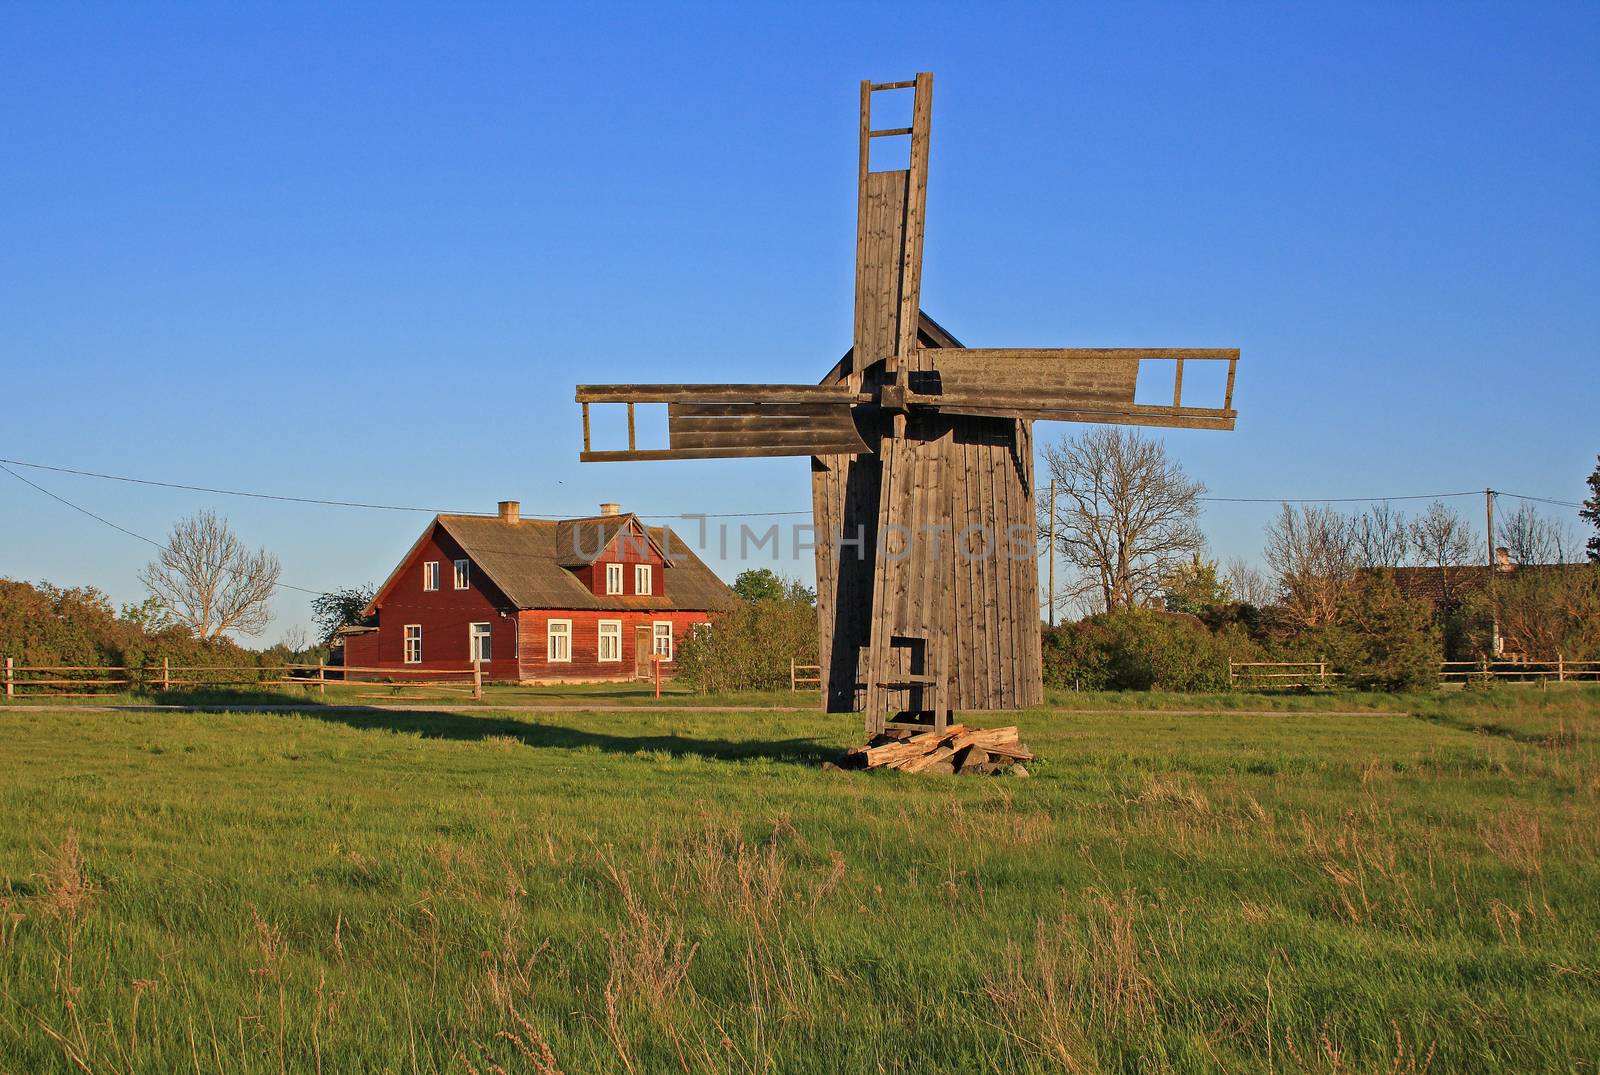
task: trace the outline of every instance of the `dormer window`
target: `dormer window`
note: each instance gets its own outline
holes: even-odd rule
[[[646,595],[653,593],[652,580],[653,572],[652,565],[646,564],[636,564],[634,572],[634,582],[635,594]]]
[[[620,563],[610,563],[605,565],[605,594],[610,595],[619,595],[623,594],[624,566]]]
[[[459,590],[467,590],[470,585],[470,562],[466,559],[456,559],[454,563],[454,589]]]

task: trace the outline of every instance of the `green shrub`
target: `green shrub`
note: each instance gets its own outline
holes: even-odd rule
[[[695,632],[681,643],[678,653],[678,680],[703,693],[721,693],[734,691],[787,689],[790,682],[791,661],[809,666],[817,662],[818,642],[815,608],[802,594],[744,602]]]
[[[1399,591],[1390,572],[1380,570],[1347,590],[1340,601],[1335,621],[1322,633],[1331,667],[1342,675],[1343,685],[1363,690],[1405,691],[1431,689],[1439,683],[1439,665],[1443,657],[1442,642],[1430,607],[1426,602],[1406,599]]]
[[[1100,615],[1045,631],[1043,640],[1044,676],[1047,686],[1067,689],[1197,691],[1225,689],[1228,685],[1228,660],[1251,659],[1255,650],[1244,629],[1233,623],[1214,633],[1193,616],[1136,609]]]

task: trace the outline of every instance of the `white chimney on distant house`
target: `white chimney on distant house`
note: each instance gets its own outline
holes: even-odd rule
[[[606,502],[599,505],[601,516],[615,516],[620,514],[620,504],[612,502]]]
[[[516,523],[520,521],[520,502],[513,500],[498,501],[498,517],[501,522]]]

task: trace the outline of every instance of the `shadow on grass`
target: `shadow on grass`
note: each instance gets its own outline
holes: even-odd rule
[[[681,736],[673,733],[628,734],[624,732],[602,732],[469,712],[415,710],[399,711],[365,707],[307,705],[300,711],[307,717],[360,729],[405,732],[429,738],[469,741],[508,737],[532,748],[593,749],[608,753],[631,754],[660,751],[675,757],[693,755],[724,761],[759,759],[815,767],[828,760],[836,761],[842,752],[838,746],[806,738],[732,740]],[[626,721],[626,714],[608,714]]]

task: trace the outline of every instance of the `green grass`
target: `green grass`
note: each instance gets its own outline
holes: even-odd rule
[[[0,716],[0,1072],[329,1071],[543,1071],[543,1047],[562,1071],[1597,1071],[1600,1037],[1600,690],[1508,690],[1339,701],[1404,715],[1234,714],[1235,697],[1102,700],[1110,715],[1055,709],[1020,715],[1024,740],[1040,755],[1029,781],[826,771],[819,764],[860,736],[853,719],[809,714],[395,712],[309,709],[303,714],[72,713],[17,705]],[[1139,712],[1137,701],[1219,709],[1202,715]]]

